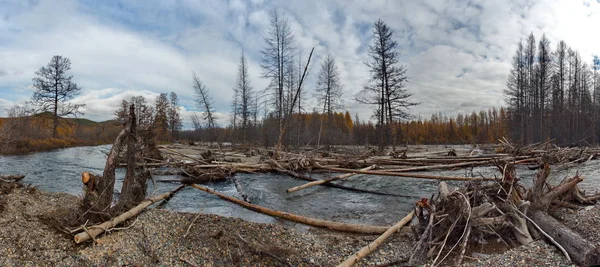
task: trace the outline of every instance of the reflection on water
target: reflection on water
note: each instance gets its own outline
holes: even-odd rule
[[[253,203],[275,209],[311,217],[342,222],[381,225],[392,224],[409,212],[414,202],[421,197],[430,197],[437,190],[437,181],[392,177],[358,175],[339,183],[348,186],[404,195],[408,197],[384,196],[352,192],[344,190],[320,186],[313,187],[290,194],[284,191],[289,188],[306,182],[285,176],[273,174],[239,174],[235,176],[241,189]],[[81,172],[88,170],[101,175],[110,145],[90,147],[78,147],[18,156],[0,156],[0,174],[22,174],[27,175],[23,182],[32,184],[44,190],[68,193],[74,195],[82,195]],[[275,222],[271,217],[250,211],[206,193],[192,188],[185,188],[171,199],[165,207],[172,210],[188,212],[200,212],[235,217],[257,222]],[[579,173],[587,178],[582,183],[582,188],[592,192],[597,185],[600,169],[594,160],[578,166]],[[434,172],[438,175],[455,176],[481,176],[490,177],[498,174],[495,168],[484,167],[479,168]],[[233,182],[229,181],[206,184],[211,188],[226,194],[241,198]],[[149,183],[148,194],[156,194],[175,189],[176,184],[161,183],[153,184]],[[536,172],[520,166],[517,170],[518,176],[529,185]],[[552,179],[556,184],[565,177],[574,175],[577,169],[552,173]],[[124,169],[117,169],[116,193],[120,190],[124,174]],[[155,176],[155,180],[166,179],[176,179],[176,176]],[[317,178],[326,174],[312,175]],[[451,186],[459,184],[450,183]]]

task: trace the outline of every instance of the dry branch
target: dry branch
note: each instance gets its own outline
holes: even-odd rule
[[[287,189],[286,192],[289,193],[295,192],[306,188],[331,182],[334,181],[348,178],[353,176],[357,174],[355,173],[347,173],[349,174],[340,175],[332,178],[315,181],[311,182],[298,186]],[[373,165],[362,169],[360,170],[366,171],[374,169],[377,166]]]
[[[353,224],[343,223],[311,218],[285,212],[278,211],[246,202],[236,198],[220,193],[206,187],[195,184],[189,185],[200,190],[217,196],[222,199],[232,202],[250,210],[292,221],[317,227],[325,228],[337,231],[368,234],[380,234],[388,230],[388,227]]]
[[[386,240],[391,236],[398,231],[404,226],[411,221],[414,215],[414,211],[411,211],[410,213],[397,223],[393,226],[388,229],[380,236],[375,240],[348,258],[348,259],[341,263],[338,267],[347,267],[352,266],[360,260],[374,251]]]

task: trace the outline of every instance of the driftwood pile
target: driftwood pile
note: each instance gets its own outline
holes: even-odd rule
[[[342,153],[314,151],[295,153],[264,149],[248,149],[240,152],[230,148],[202,149],[196,146],[186,146],[188,152],[184,153],[175,146],[159,146],[162,157],[127,153],[125,157],[127,172],[120,200],[116,207],[111,207],[115,168],[119,166],[117,158],[126,142],[129,151],[136,151],[139,146],[134,116],[133,107],[127,124],[113,145],[102,176],[85,173],[81,177],[85,187],[83,209],[86,220],[106,222],[95,226],[81,226],[75,238],[76,243],[94,239],[101,233],[136,215],[154,203],[168,198],[187,185],[258,212],[309,225],[340,231],[369,234],[382,234],[376,240],[347,259],[339,266],[351,266],[373,251],[389,237],[417,217],[417,224],[413,228],[415,243],[408,265],[448,263],[450,258],[459,265],[471,247],[481,238],[498,238],[511,247],[531,242],[538,238],[547,238],[564,252],[565,257],[583,265],[600,264],[599,248],[549,215],[548,210],[558,206],[571,208],[594,203],[600,196],[587,196],[576,186],[583,178],[577,175],[553,187],[547,181],[551,165],[568,166],[596,158],[600,153],[599,149],[559,148],[548,142],[518,148],[504,138],[494,154],[460,153],[452,149],[446,151],[406,155],[406,151],[396,152],[383,156],[372,150],[359,153]],[[314,186],[329,186],[363,193],[402,196],[393,194],[343,186],[334,182],[363,175],[372,175],[436,180],[440,181],[437,195],[422,199],[415,204],[415,209],[391,227],[349,224],[305,217],[256,205],[215,191],[198,183],[222,180],[241,172],[246,173],[274,172],[304,180],[309,183],[287,189],[289,194]],[[176,190],[147,199],[145,189],[150,173],[181,174],[185,179],[164,181],[182,183]],[[424,174],[425,171],[470,168],[479,166],[496,166],[502,174],[494,177],[458,177]],[[533,188],[527,188],[518,180],[515,165],[525,165],[532,169],[539,169]],[[463,181],[465,186],[451,189],[445,181]],[[320,180],[310,177],[315,171],[331,174]],[[150,171],[139,171],[140,166]]]
[[[514,170],[514,166],[508,163],[498,165],[504,176],[502,180],[494,183],[469,182],[465,187],[452,189],[444,182],[440,182],[438,193],[433,199],[423,199],[416,204],[416,216],[418,220],[416,231],[418,238],[409,261],[409,266],[427,263],[434,265],[441,263],[450,256],[455,260],[454,264],[460,265],[470,246],[475,245],[477,239],[471,237],[501,239],[505,244],[511,247],[532,242],[536,238],[546,238],[556,245],[564,253],[567,258],[585,266],[600,264],[600,248],[551,216],[547,212],[552,206],[557,205],[575,208],[582,204],[590,204],[596,201],[600,195],[586,197],[576,185],[584,179],[578,176],[566,179],[556,186],[550,186],[547,180],[550,170],[548,163],[543,165],[536,177],[533,188],[527,189],[519,181]]]

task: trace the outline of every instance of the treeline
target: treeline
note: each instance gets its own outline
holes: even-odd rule
[[[120,107],[114,114],[117,121],[124,123],[128,117],[129,107],[133,103],[137,121],[137,128],[144,129],[152,128],[154,134],[155,140],[160,142],[169,141],[173,141],[179,138],[178,134],[182,127],[182,122],[179,109],[180,109],[177,93],[171,92],[169,96],[167,93],[161,93],[156,98],[153,105],[147,102],[145,97],[141,96],[132,97],[129,101],[122,100]]]
[[[0,154],[19,154],[67,147],[89,145],[96,145],[112,143],[122,127],[117,121],[96,122],[84,119],[70,118],[58,118],[58,120],[54,120],[54,116],[51,112],[47,112],[31,115],[30,110],[20,106],[14,106],[8,110],[9,118],[0,118]]]
[[[525,41],[520,41],[512,61],[512,66],[505,91],[509,121],[510,134],[513,139],[522,143],[529,143],[552,139],[562,144],[576,144],[597,143],[600,132],[600,126],[597,122],[600,114],[600,85],[598,71],[600,67],[600,61],[596,55],[590,65],[582,58],[579,52],[568,46],[565,42],[561,40],[553,50],[550,43],[544,34],[538,42],[531,33]]]
[[[459,114],[453,118],[440,114],[434,114],[428,119],[420,119],[397,123],[394,130],[398,133],[395,143],[400,144],[458,144],[495,143],[500,138],[509,134],[508,116],[504,108],[493,108],[486,111],[474,112],[470,114]],[[289,146],[316,146],[320,144],[343,145],[380,145],[380,126],[369,120],[360,121],[357,116],[353,119],[348,111],[332,113],[330,121],[329,115],[314,111],[310,113],[294,113],[290,129],[285,138],[285,144]],[[245,143],[242,138],[242,129],[236,129],[231,126],[224,128],[219,127],[216,129],[218,138],[214,141],[223,142],[242,143],[265,146],[270,146],[277,142],[278,121],[275,116],[270,116],[256,124],[252,124],[247,131]],[[196,141],[211,141],[207,129],[199,130],[187,130],[180,133],[181,139]],[[329,133],[325,134],[325,123],[329,128]]]
[[[215,122],[215,112],[209,90],[197,75],[193,73],[193,86],[196,97],[196,105],[201,114],[191,113],[194,130],[183,132],[182,137],[212,141],[226,140],[235,142],[248,143],[258,142],[267,145],[291,145],[312,144],[328,146],[335,144],[353,144],[352,120],[349,114],[341,113],[344,104],[342,100],[344,85],[334,57],[329,54],[322,57],[315,88],[305,88],[304,82],[309,73],[314,47],[305,59],[297,46],[291,24],[286,16],[277,10],[273,10],[270,15],[269,28],[264,37],[264,46],[260,51],[260,66],[262,73],[261,78],[270,80],[268,87],[263,90],[254,90],[248,75],[248,63],[242,50],[232,102],[231,125],[228,129],[220,128]],[[400,54],[398,42],[394,38],[393,31],[383,20],[376,20],[372,26],[372,41],[368,49],[368,59],[366,63],[369,73],[369,77],[356,101],[373,107],[373,117],[376,121],[377,138],[370,138],[369,142],[374,140],[381,150],[388,145],[394,146],[403,137],[401,122],[411,117],[408,109],[418,103],[410,101],[412,94],[407,91],[406,86],[408,80],[406,67],[400,64]],[[317,107],[311,113],[304,110],[309,106]]]

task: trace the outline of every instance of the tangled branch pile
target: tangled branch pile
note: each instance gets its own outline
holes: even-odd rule
[[[423,199],[417,203],[416,208],[418,242],[416,243],[409,261],[410,265],[424,264],[428,261],[434,266],[450,258],[455,259],[455,264],[460,265],[466,252],[482,238],[498,238],[509,247],[514,247],[518,244],[528,244],[535,238],[544,236],[561,249],[566,257],[586,266],[600,264],[600,251],[594,244],[555,219],[547,213],[548,209],[558,206],[575,208],[580,204],[589,204],[600,199],[600,195],[586,197],[576,185],[584,179],[578,175],[563,181],[558,186],[551,186],[547,181],[550,169],[547,163],[538,173],[533,188],[526,189],[516,177],[514,166],[509,163],[497,164],[503,174],[503,180],[492,183],[470,182],[463,188],[450,189],[445,182],[440,182],[438,193],[431,201]]]

